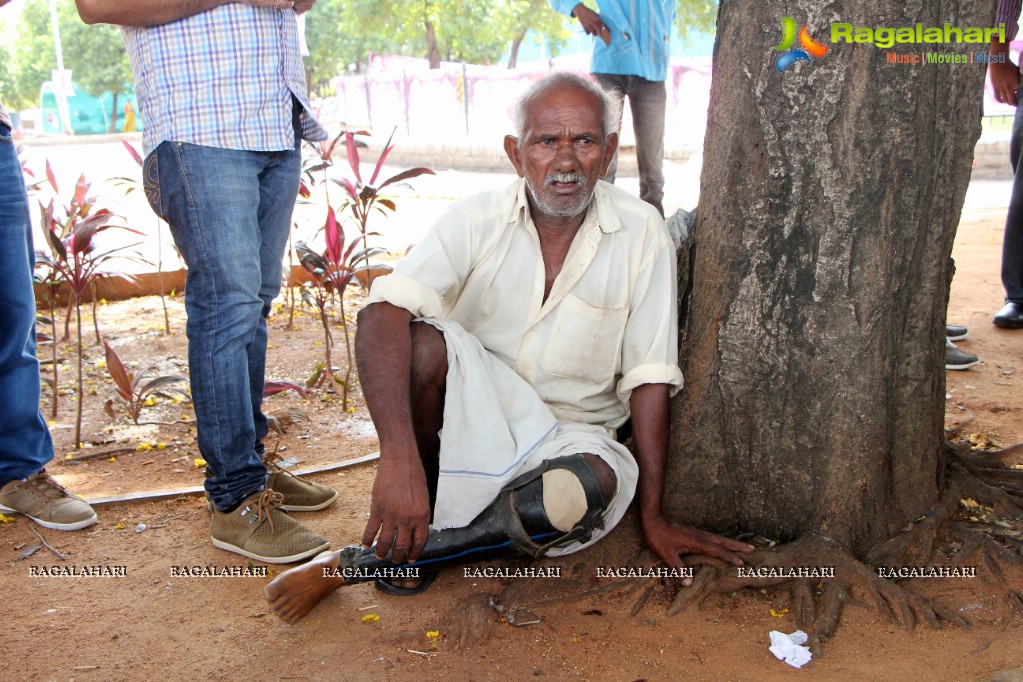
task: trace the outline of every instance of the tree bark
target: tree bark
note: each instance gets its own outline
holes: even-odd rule
[[[525,37],[525,31],[524,31],[514,37],[511,43],[508,67],[510,69],[516,68],[517,64],[517,57],[519,49]]]
[[[435,27],[429,20],[425,20],[425,25],[427,52],[427,57],[430,69],[439,69],[441,60],[439,48],[437,43]]]
[[[799,0],[780,9],[772,4],[722,0],[718,20],[712,89],[692,265],[692,297],[682,326],[682,367],[688,384],[675,400],[666,505],[673,518],[720,532],[748,531],[785,541],[816,530],[860,555],[936,503],[943,484],[944,322],[952,271],[951,250],[980,130],[984,67],[979,64],[886,64],[887,51],[870,44],[831,42],[830,25],[834,20],[869,27],[991,27],[995,4],[947,0],[877,3],[861,0]],[[775,66],[783,13],[831,49],[825,55],[779,73]],[[895,53],[987,51],[984,44],[895,45]]]
[[[117,132],[116,121],[117,123],[118,103],[118,92],[114,90],[113,95],[111,118],[108,131],[109,133]]]

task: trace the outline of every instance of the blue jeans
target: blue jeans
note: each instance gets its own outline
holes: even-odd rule
[[[605,90],[617,90],[622,96],[627,97],[632,114],[640,185],[640,198],[655,207],[663,215],[664,176],[663,172],[666,89],[664,81],[650,81],[637,76],[601,73],[592,74]],[[614,183],[617,167],[617,152],[605,177],[608,182]]]
[[[268,313],[281,285],[283,258],[299,184],[301,163],[300,138],[296,130],[296,147],[286,152],[258,152],[215,148],[165,140],[147,157],[144,170],[146,195],[155,211],[166,220],[188,268],[185,294],[190,382],[197,423],[198,447],[208,466],[205,487],[217,509],[228,510],[265,485],[267,470],[261,459],[268,423],[261,409],[266,359]]]
[[[1023,170],[1020,166],[1020,158],[1023,151],[1023,105],[1017,107],[1011,135],[1010,150],[1010,161],[1014,175],[1003,240],[1001,276],[1005,294],[1005,300],[1023,304]],[[1023,86],[1016,92],[1017,102],[1023,102]]]
[[[45,422],[39,411],[40,395],[39,365],[35,353],[35,302],[32,280],[34,257],[28,202],[21,167],[9,127],[0,124],[0,268],[4,281],[0,287],[0,394],[3,404],[0,414],[0,487],[13,480],[26,478],[40,470],[53,456],[53,445]]]

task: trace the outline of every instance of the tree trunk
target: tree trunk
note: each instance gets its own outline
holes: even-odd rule
[[[666,499],[669,513],[677,519],[720,532],[749,531],[786,541],[819,530],[859,555],[935,504],[943,484],[944,322],[952,270],[950,254],[980,130],[984,66],[977,64],[886,64],[887,51],[870,44],[831,42],[830,21],[849,22],[858,27],[992,26],[994,3],[922,0],[912,3],[798,0],[781,10],[771,4],[722,0],[718,20],[711,101],[692,258],[692,297],[682,327],[685,388],[675,400]],[[828,53],[779,73],[775,66],[783,13],[808,26],[810,36],[830,47]],[[986,51],[986,44],[895,45],[895,53]]]
[[[508,69],[515,69],[517,65],[517,54],[525,36],[525,31],[523,31],[512,40],[508,65]]]
[[[112,109],[111,118],[109,127],[108,132],[112,133],[117,131],[117,126],[116,126],[118,110],[118,93],[116,90],[113,94]]]
[[[425,23],[427,55],[430,69],[439,69],[441,60],[439,48],[437,42],[435,29],[431,21],[427,20]]]

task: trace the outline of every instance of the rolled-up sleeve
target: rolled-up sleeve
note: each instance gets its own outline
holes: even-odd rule
[[[675,251],[666,233],[649,245],[650,253],[641,265],[634,290],[630,313],[624,335],[622,353],[622,376],[616,387],[617,397],[628,406],[632,389],[644,384],[669,384],[673,396],[683,386],[683,377],[678,365],[678,341]]]
[[[1018,28],[1018,24],[1021,8],[1021,0],[999,0],[997,4],[995,23],[996,27],[999,23],[1005,23],[1008,42],[1014,40],[1017,34]]]
[[[471,251],[475,242],[472,217],[456,209],[446,212],[407,256],[396,264],[392,273],[374,280],[366,304],[384,301],[407,310],[416,317],[443,317],[449,312],[460,293],[471,266]]]

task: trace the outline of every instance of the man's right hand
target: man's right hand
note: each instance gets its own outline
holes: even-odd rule
[[[586,34],[600,37],[606,45],[610,45],[611,41],[611,34],[610,30],[602,20],[599,15],[580,2],[573,10],[573,13],[579,21]]]
[[[1006,62],[992,62],[989,66],[989,70],[996,100],[1016,106],[1016,94],[1020,81],[1020,74],[1018,66],[1011,61],[1006,54]]]
[[[384,559],[390,551],[392,561],[397,564],[415,561],[421,554],[427,543],[431,510],[425,473],[417,454],[414,458],[381,458],[373,488],[370,515],[362,540],[364,546],[369,547],[377,538],[376,557]]]

